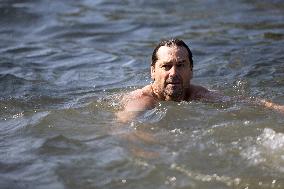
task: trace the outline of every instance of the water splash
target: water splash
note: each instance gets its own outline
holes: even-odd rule
[[[166,107],[162,107],[160,103],[158,106],[158,107],[155,108],[147,111],[138,118],[138,121],[144,123],[156,123],[163,119],[165,116],[167,112],[167,108]]]
[[[260,166],[264,169],[269,169],[267,170],[273,169],[278,171],[282,173],[284,173],[284,134],[282,133],[278,133],[272,129],[268,128],[265,128],[261,134],[254,140],[253,141],[254,144],[249,144],[248,147],[241,152],[241,156],[249,161],[249,164],[256,166]]]

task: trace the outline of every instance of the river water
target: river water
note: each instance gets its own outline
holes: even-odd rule
[[[127,123],[118,122],[115,115],[119,108],[119,100],[122,94],[143,86],[151,82],[149,68],[152,50],[161,39],[175,37],[183,39],[193,51],[194,67],[194,76],[193,83],[199,84],[211,89],[218,90],[229,96],[242,95],[248,97],[261,97],[284,105],[284,3],[280,0],[265,1],[257,0],[240,0],[232,1],[220,0],[180,1],[166,0],[147,1],[143,0],[63,0],[59,1],[37,0],[1,0],[0,6],[0,188],[38,188],[42,189],[81,188],[147,188],[151,189],[178,188],[215,189],[226,188],[284,188],[284,115],[247,102],[210,103],[192,102],[162,102],[154,109],[146,112],[134,121]]]

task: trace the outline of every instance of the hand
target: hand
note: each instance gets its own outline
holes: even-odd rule
[[[279,112],[284,114],[284,105],[277,105],[276,110],[279,111]]]
[[[267,108],[272,109],[284,114],[284,105],[280,105],[272,102],[267,101],[267,100],[262,99],[258,101],[261,102],[259,103]]]

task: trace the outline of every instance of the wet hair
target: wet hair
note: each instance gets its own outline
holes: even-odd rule
[[[157,60],[158,60],[157,53],[157,52],[161,46],[165,46],[170,47],[174,46],[181,47],[187,48],[186,49],[188,53],[191,69],[193,68],[193,64],[192,53],[188,46],[181,40],[176,38],[172,39],[164,40],[162,40],[155,48],[152,55],[152,61],[151,66],[154,66]]]

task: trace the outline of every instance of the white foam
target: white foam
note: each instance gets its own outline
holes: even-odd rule
[[[262,166],[264,168],[272,169],[280,172],[284,172],[284,134],[279,132],[279,133],[275,132],[274,130],[269,128],[265,128],[261,134],[253,141],[253,144],[249,144],[247,148],[244,149],[241,153],[242,157],[248,160],[250,164]]]

